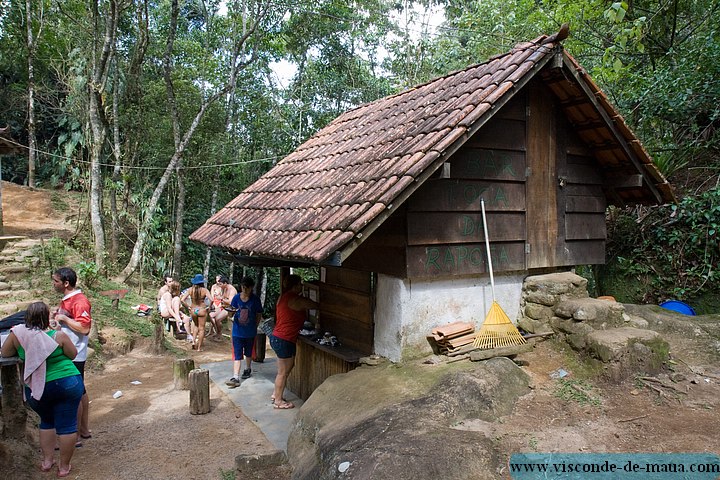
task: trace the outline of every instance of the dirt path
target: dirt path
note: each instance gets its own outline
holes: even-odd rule
[[[231,359],[231,345],[228,339],[220,343],[206,341],[203,352],[190,351],[186,343],[171,339],[177,353],[160,356],[149,354],[141,342],[129,353],[111,358],[100,369],[86,372],[86,382],[91,401],[90,410],[90,424],[93,434],[75,453],[72,461],[73,471],[69,478],[87,480],[127,479],[162,480],[171,478],[228,480],[236,478],[234,467],[235,456],[243,454],[258,454],[275,450],[273,446],[262,433],[222,391],[211,384],[210,394],[211,412],[205,415],[190,415],[189,410],[189,391],[175,391],[173,381],[173,361],[180,356],[193,358],[195,365]],[[23,235],[33,238],[57,236],[68,239],[74,232],[79,205],[78,197],[42,189],[31,189],[2,181],[3,227],[6,235]],[[0,478],[27,479],[55,478],[55,472],[43,474],[34,468],[40,457],[26,445],[0,441]],[[256,472],[257,478],[273,478],[281,480],[289,478],[288,467],[282,467]],[[31,415],[28,427],[29,443],[38,448],[38,430]],[[4,471],[12,459],[26,466],[13,469],[12,476],[6,476]],[[107,338],[112,338],[111,328],[100,333]],[[124,392],[119,399],[112,398],[117,390]],[[243,479],[252,479],[254,474],[243,474]]]
[[[78,478],[85,480],[126,479],[218,479],[235,478],[233,474],[235,456],[242,454],[258,454],[275,449],[256,426],[217,388],[211,384],[211,413],[204,415],[190,415],[189,410],[189,392],[174,390],[172,366],[175,355],[157,356],[148,354],[145,348],[136,348],[128,354],[109,360],[102,371],[88,373],[87,386],[91,399],[91,424],[93,438],[83,441],[83,447],[76,450],[73,463]],[[197,366],[203,363],[228,359],[230,352],[229,340],[219,343],[208,342],[205,353],[187,352]],[[116,400],[112,395],[119,390],[124,394]],[[188,348],[180,342],[173,342],[180,348]],[[132,381],[141,381],[141,385],[132,385]]]
[[[23,235],[33,238],[47,238],[54,235],[64,238],[68,238],[75,232],[79,203],[77,194],[71,195],[61,191],[55,192],[43,189],[32,189],[14,184],[6,181],[2,181],[3,230],[5,235]]]

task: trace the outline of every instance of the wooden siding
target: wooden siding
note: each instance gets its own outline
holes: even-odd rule
[[[371,273],[331,267],[325,269],[325,281],[317,283],[320,290],[321,313],[319,320],[322,330],[332,332],[345,347],[366,355],[372,353],[374,336],[374,302],[371,277]]]
[[[407,215],[407,277],[434,277],[438,276],[484,274],[488,273],[484,229],[481,210],[481,198],[485,203],[493,264],[495,271],[512,271],[525,269],[526,210],[525,109],[524,94],[503,108],[492,121],[481,129],[455,154],[449,160],[449,178],[436,178],[428,181],[408,200]]]
[[[330,376],[350,371],[356,367],[361,356],[373,353],[374,327],[374,276],[368,272],[352,270],[347,268],[323,267],[322,281],[313,283],[313,287],[319,289],[320,311],[319,321],[321,332],[331,332],[340,341],[340,345],[335,347],[319,345],[311,339],[299,337],[297,344],[297,354],[295,360],[295,367],[288,379],[288,388],[304,400],[308,398],[316,388]]]
[[[562,216],[558,214],[557,182],[557,163],[558,151],[556,142],[558,137],[554,105],[548,91],[537,83],[532,83],[529,90],[528,145],[527,157],[530,174],[527,180],[527,241],[529,248],[527,259],[527,269],[555,266],[555,254],[560,240],[558,236],[559,230],[558,219]]]
[[[408,274],[409,278],[418,277],[428,277],[458,275],[483,274],[488,273],[486,262],[486,247],[484,243],[473,243],[471,244],[408,247]],[[524,269],[525,261],[525,242],[495,242],[490,244],[494,271],[515,271]]]
[[[605,214],[607,202],[603,187],[605,179],[594,158],[565,118],[559,117],[559,137],[563,139],[558,157],[558,193],[563,221],[560,225],[559,235],[564,238],[562,248],[557,251],[555,263],[558,266],[569,266],[587,264],[603,264],[605,260],[606,221]]]
[[[301,338],[297,343],[297,353],[295,359],[295,365],[287,381],[287,388],[303,400],[307,400],[314,390],[320,386],[327,378],[333,375],[349,372],[357,367],[357,357],[343,357],[312,344]]]
[[[376,272],[401,278],[405,278],[407,273],[406,256],[406,250],[407,240],[405,207],[402,206],[391,216],[364,242],[343,262],[343,266],[351,269],[369,272]]]

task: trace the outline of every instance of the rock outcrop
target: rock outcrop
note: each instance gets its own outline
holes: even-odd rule
[[[529,392],[529,376],[508,358],[496,358],[484,362],[447,365],[421,366],[385,364],[373,367],[364,366],[345,374],[332,376],[317,389],[300,410],[288,442],[288,455],[294,468],[293,479],[380,479],[457,478],[498,479],[504,477],[495,469],[504,463],[505,452],[499,451],[494,440],[479,432],[453,428],[467,418],[491,421],[500,416],[510,413],[518,397]]]

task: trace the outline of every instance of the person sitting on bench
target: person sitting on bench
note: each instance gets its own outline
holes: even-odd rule
[[[168,284],[168,290],[163,293],[159,301],[159,310],[161,317],[170,322],[176,336],[181,326],[184,328],[188,335],[187,339],[189,343],[193,341],[193,337],[191,334],[191,320],[189,316],[184,314],[180,311],[181,304],[180,297],[180,284],[173,280]]]

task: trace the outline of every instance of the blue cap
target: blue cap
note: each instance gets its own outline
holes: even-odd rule
[[[197,274],[192,278],[191,283],[194,285],[200,285],[205,283],[205,280],[202,274]]]

